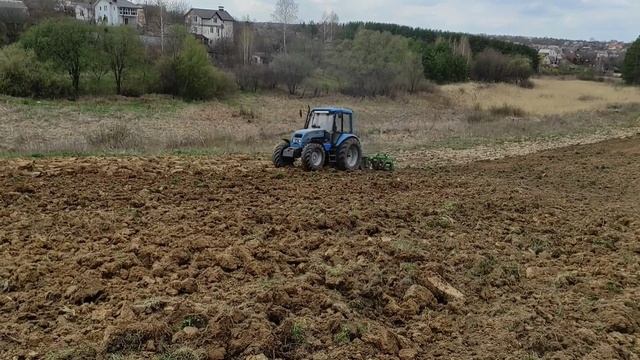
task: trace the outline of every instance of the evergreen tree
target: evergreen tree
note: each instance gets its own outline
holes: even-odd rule
[[[633,84],[640,85],[640,36],[632,45],[627,51],[623,66],[622,72],[624,80],[628,84]]]

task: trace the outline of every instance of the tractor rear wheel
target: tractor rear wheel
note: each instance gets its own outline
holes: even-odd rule
[[[303,169],[309,171],[316,171],[321,170],[325,163],[325,153],[324,148],[321,144],[315,143],[309,143],[303,148],[301,160]]]
[[[273,163],[276,168],[279,168],[293,165],[294,159],[283,156],[283,151],[290,146],[288,142],[282,142],[274,148],[272,159]]]
[[[359,169],[362,161],[362,152],[360,144],[358,140],[354,138],[351,138],[344,141],[339,147],[336,156],[337,163],[337,167],[341,170],[346,171],[353,171]]]

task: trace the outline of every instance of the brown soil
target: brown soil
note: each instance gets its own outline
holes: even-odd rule
[[[285,359],[537,359],[639,359],[640,350],[640,136],[498,160],[429,169],[403,169],[393,173],[361,172],[348,174],[332,171],[305,173],[297,169],[275,170],[266,162],[249,158],[123,158],[0,161],[0,358],[107,359],[114,353],[136,358],[195,359],[244,359],[253,354]],[[453,289],[443,293],[428,278],[443,278]],[[456,299],[456,289],[465,296]]]

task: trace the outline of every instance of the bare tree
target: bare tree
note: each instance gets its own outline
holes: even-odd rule
[[[295,22],[298,18],[298,4],[293,0],[277,0],[276,7],[274,12],[272,15],[274,21],[281,23],[283,27],[283,50],[286,55],[287,52],[287,47],[286,36],[287,28],[288,24]]]
[[[322,24],[323,38],[323,42],[326,42],[327,40],[327,35],[328,23],[330,20],[330,13],[329,13],[326,11],[324,11],[322,17]]]
[[[337,14],[333,11],[331,11],[328,18],[329,22],[330,34],[330,40],[333,41],[334,35],[334,27],[336,27],[339,21],[339,18]]]
[[[338,16],[333,10],[329,12],[325,11],[322,16],[322,20],[323,40],[324,42],[328,41],[332,41],[334,37],[334,27],[336,27],[339,21]]]
[[[250,59],[253,47],[253,41],[254,35],[250,17],[248,14],[243,19],[240,32],[240,40],[241,52],[244,66],[250,62]]]
[[[186,0],[144,0],[143,6],[145,15],[146,22],[145,26],[147,32],[154,34],[159,34],[161,38],[161,42],[162,52],[164,53],[165,38],[169,27],[173,25],[181,24],[185,23],[184,17],[190,6],[189,2]]]

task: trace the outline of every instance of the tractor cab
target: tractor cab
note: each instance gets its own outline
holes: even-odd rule
[[[359,140],[355,133],[353,111],[349,109],[332,107],[308,109],[304,128],[295,132],[290,139],[286,139],[274,149],[273,160],[275,166],[280,167],[290,165],[298,158],[302,159],[303,168],[310,170],[318,170],[325,165],[334,165],[343,170],[353,170],[359,167],[362,157],[362,153]]]

